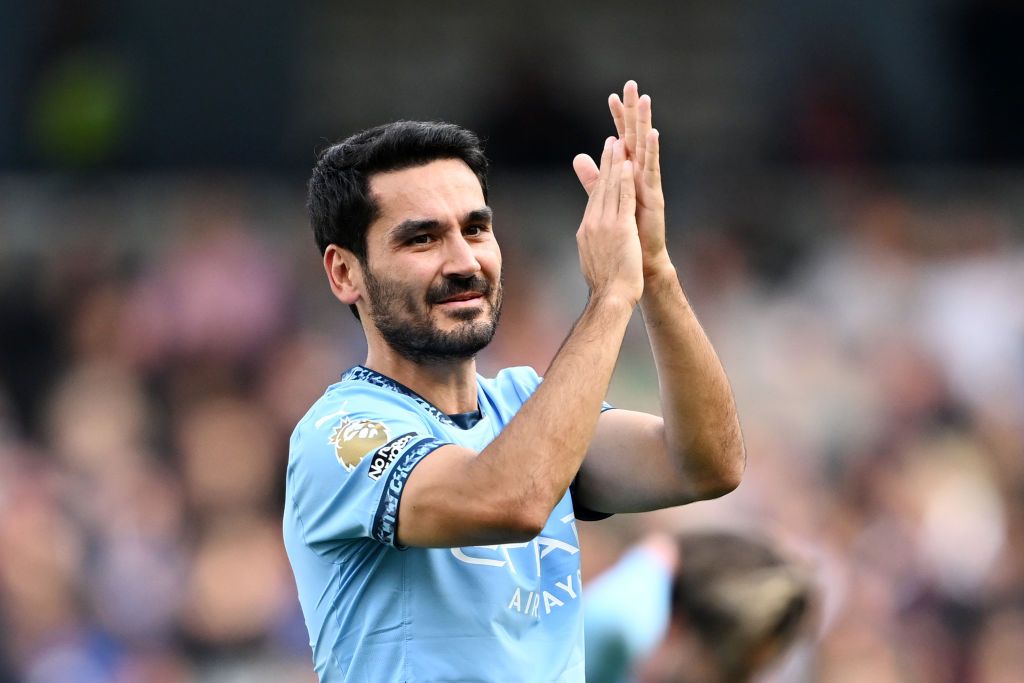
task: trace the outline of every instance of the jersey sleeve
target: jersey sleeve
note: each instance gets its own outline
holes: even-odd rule
[[[318,418],[313,414],[297,427],[291,438],[287,490],[306,544],[321,555],[326,555],[348,541],[367,538],[404,550],[396,541],[399,505],[406,481],[416,465],[437,448],[448,443],[434,437],[421,417],[411,408],[387,401],[356,397],[343,403],[343,407]]]

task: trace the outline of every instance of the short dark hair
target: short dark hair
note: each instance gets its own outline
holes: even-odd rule
[[[366,232],[380,210],[369,193],[369,181],[373,174],[400,170],[442,159],[459,159],[465,162],[478,178],[486,201],[488,193],[487,173],[488,163],[478,138],[474,133],[454,124],[441,122],[397,121],[365,130],[329,147],[320,153],[308,184],[307,208],[316,243],[322,255],[330,244],[335,244],[352,252],[365,265],[367,254]]]

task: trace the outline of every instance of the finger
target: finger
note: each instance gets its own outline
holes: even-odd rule
[[[598,218],[602,215],[605,198],[604,186],[612,163],[612,155],[615,138],[610,136],[605,142],[605,146],[602,152],[601,161],[598,180],[590,196],[584,216],[584,219],[591,218]]]
[[[608,103],[616,129],[618,138],[624,138],[625,132],[625,115],[623,105],[617,94],[613,94],[609,96]]]
[[[652,128],[651,97],[645,94],[641,96],[638,103],[637,118],[637,145],[635,158],[642,169],[646,162],[646,142],[648,134]]]
[[[625,84],[623,96],[623,100],[625,116],[625,132],[626,152],[628,158],[635,158],[636,153],[637,133],[637,118],[639,98],[637,85],[635,81],[631,80]]]
[[[573,168],[583,188],[588,196],[590,196],[599,179],[599,170],[597,164],[590,155],[584,154],[579,154],[573,160]]]
[[[616,140],[613,144],[612,154],[610,167],[607,170],[602,168],[602,178],[606,179],[604,183],[605,198],[604,200],[603,211],[607,213],[612,212],[617,212],[619,199],[619,176],[625,157],[625,144],[620,140]]]
[[[633,163],[629,160],[625,160],[621,167],[619,179],[619,188],[618,218],[620,219],[632,217],[635,213],[636,209],[635,186],[633,171]]]
[[[611,165],[611,159],[615,137],[607,137],[603,148],[601,158],[597,181],[592,190],[588,202],[585,217],[598,217],[602,214],[605,195],[604,190],[604,185],[606,182],[607,172]]]
[[[646,147],[645,160],[643,172],[643,180],[646,186],[657,189],[660,188],[660,134],[657,129],[651,129],[646,136]]]

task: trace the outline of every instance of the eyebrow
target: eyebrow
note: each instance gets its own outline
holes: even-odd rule
[[[390,230],[388,234],[388,240],[393,243],[402,243],[414,237],[421,232],[429,232],[438,230],[442,224],[436,219],[407,219]],[[469,212],[464,216],[462,224],[484,222],[491,223],[493,216],[493,210],[489,207],[485,206]]]
[[[491,208],[486,206],[479,209],[469,212],[466,216],[464,223],[491,222],[493,217],[493,212]]]

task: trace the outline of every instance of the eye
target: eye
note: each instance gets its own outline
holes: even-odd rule
[[[413,237],[407,241],[407,244],[415,246],[421,246],[429,244],[433,241],[433,236],[427,233],[422,233]]]
[[[482,235],[489,229],[484,225],[477,224],[468,226],[463,230],[465,236],[472,237],[477,237]]]

